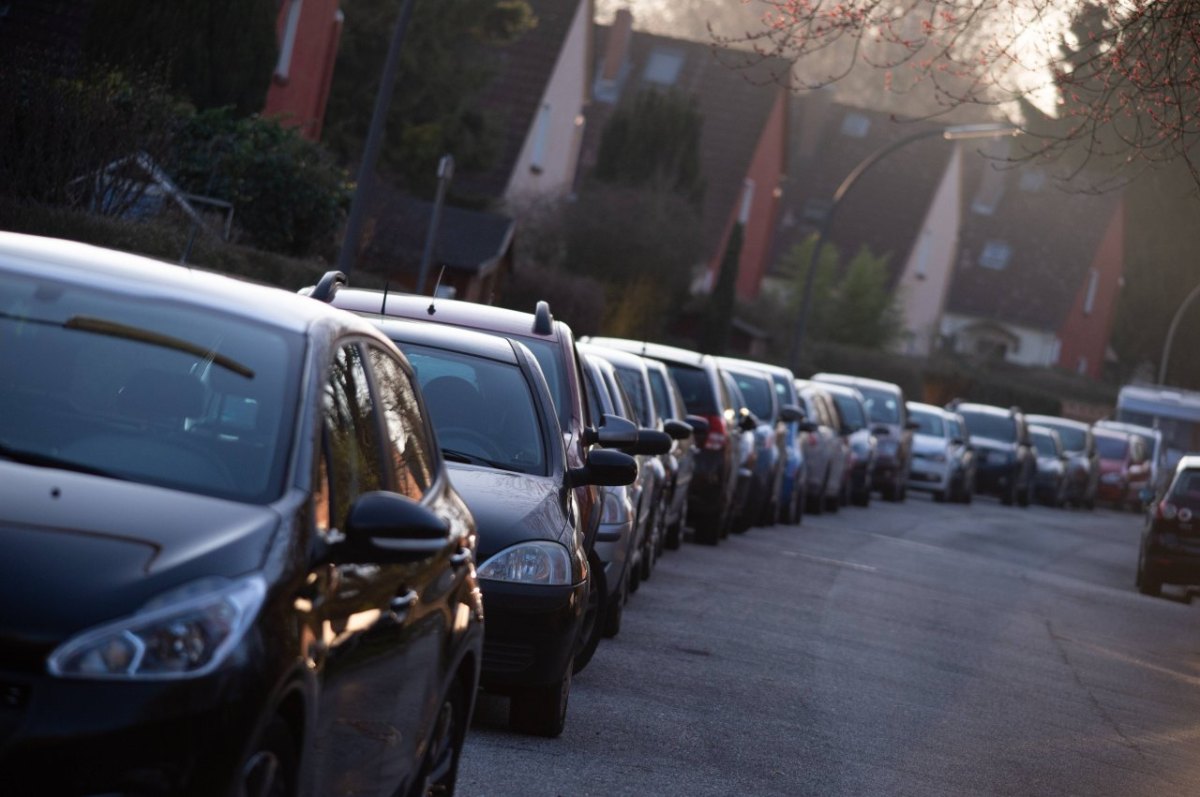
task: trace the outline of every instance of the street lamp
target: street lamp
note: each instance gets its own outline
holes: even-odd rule
[[[920,131],[883,146],[862,160],[847,176],[835,191],[828,209],[821,222],[814,245],[809,252],[802,292],[801,308],[797,317],[789,361],[792,365],[796,365],[802,349],[807,318],[810,312],[812,287],[818,256],[830,229],[838,206],[848,192],[866,171],[895,151],[918,140],[938,137],[950,141],[997,138],[1018,135],[1021,131],[1014,126],[1001,124],[970,124]]]
[[[1158,375],[1158,384],[1165,385],[1170,353],[1174,337],[1185,311],[1200,294],[1200,285],[1197,285],[1185,298],[1174,315],[1169,326],[1164,345]]]

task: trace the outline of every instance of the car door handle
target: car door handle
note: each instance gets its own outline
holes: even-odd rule
[[[418,594],[414,590],[409,590],[405,593],[392,598],[389,604],[389,610],[395,619],[402,619],[418,598]]]
[[[473,553],[471,549],[466,547],[462,547],[454,554],[449,557],[450,564],[454,567],[459,567],[470,562],[473,558]]]

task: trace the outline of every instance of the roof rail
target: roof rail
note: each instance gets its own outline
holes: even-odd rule
[[[313,298],[323,302],[331,303],[339,288],[348,284],[348,279],[343,272],[332,270],[326,272],[309,295]]]
[[[550,335],[553,331],[553,319],[548,302],[544,300],[539,300],[536,305],[535,312],[535,318],[532,330],[534,334],[543,335]]]

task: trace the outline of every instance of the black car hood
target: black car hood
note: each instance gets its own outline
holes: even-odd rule
[[[53,644],[83,629],[133,613],[158,594],[202,577],[233,577],[261,567],[272,534],[280,519],[271,507],[249,505],[101,477],[0,461],[0,644],[0,652]]]
[[[550,540],[559,542],[573,551],[572,532],[564,512],[561,484],[555,479],[448,462],[452,481],[474,515],[478,531],[478,561],[482,562],[511,545],[528,540]]]

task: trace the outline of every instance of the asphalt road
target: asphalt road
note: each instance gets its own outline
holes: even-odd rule
[[[1167,600],[1142,597],[1132,587],[1141,517],[1127,513],[1008,508],[984,498],[969,507],[937,504],[911,493],[907,502],[805,518],[801,526],[752,530],[712,548],[689,545],[667,555],[630,603],[620,637],[605,642],[573,686],[566,732],[552,741],[508,732],[505,699],[482,696],[461,765],[459,795],[1027,795],[1200,795],[1200,612],[1182,592]]]

